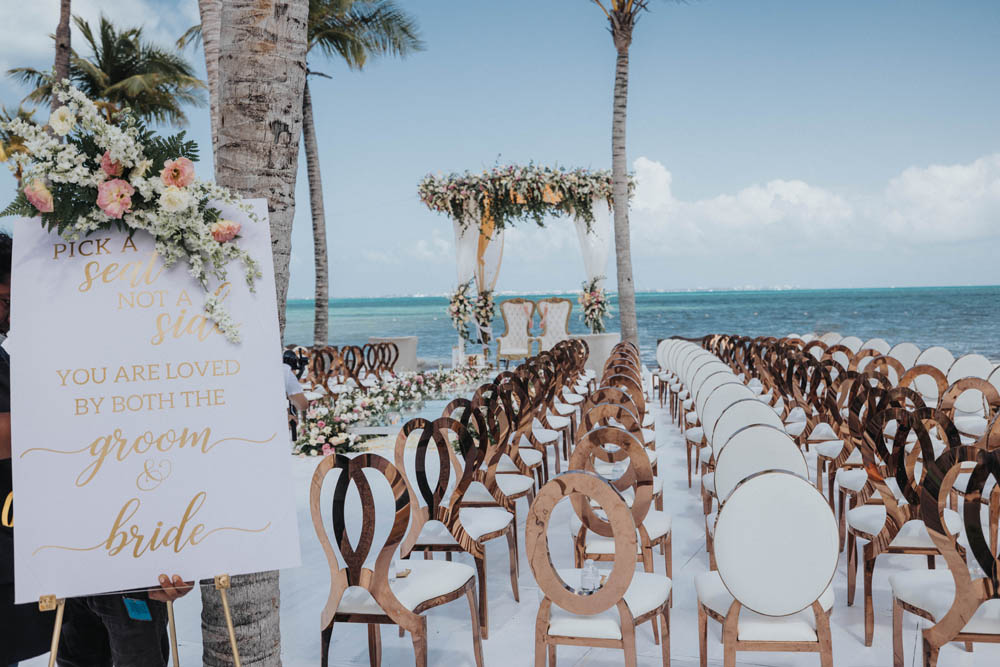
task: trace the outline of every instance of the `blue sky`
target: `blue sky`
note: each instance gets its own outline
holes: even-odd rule
[[[631,58],[628,152],[640,184],[632,209],[635,279],[640,289],[801,286],[826,287],[997,283],[1000,231],[1000,5],[991,1],[899,0],[830,2],[705,0],[684,5],[655,1],[636,29]],[[331,292],[336,297],[447,292],[455,281],[451,222],[422,208],[415,185],[426,172],[481,169],[499,162],[529,162],[600,168],[610,167],[610,117],[614,53],[601,11],[589,0],[399,0],[418,20],[428,49],[406,60],[373,62],[362,74],[316,57],[309,64],[335,78],[313,80],[331,252]],[[499,291],[577,289],[584,274],[571,224],[556,218],[542,231],[526,225],[508,234]],[[0,8],[6,40],[0,46],[0,67],[26,63],[49,67],[58,0],[37,0],[39,10],[24,14],[11,2]],[[166,42],[198,19],[195,0],[74,0],[75,11],[94,18],[102,9],[123,25],[143,23],[151,35]],[[312,248],[304,163],[300,167],[290,295],[307,298],[312,292]],[[192,110],[190,133],[209,149],[207,110]],[[0,100],[14,104],[24,92],[3,81]],[[10,196],[14,180],[0,175],[0,195]],[[210,177],[207,159],[198,172]],[[189,54],[202,65],[200,50]]]

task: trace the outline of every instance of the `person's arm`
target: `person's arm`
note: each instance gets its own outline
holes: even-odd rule
[[[182,577],[175,574],[172,581],[166,574],[159,575],[159,588],[150,589],[148,593],[150,599],[162,602],[171,602],[187,594],[193,588],[194,582],[184,582]]]
[[[0,414],[0,460],[11,458],[11,421],[9,412],[4,412]]]
[[[290,395],[288,398],[291,403],[300,414],[304,414],[308,407],[308,401],[302,392]]]

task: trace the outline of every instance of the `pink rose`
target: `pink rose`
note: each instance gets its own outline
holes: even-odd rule
[[[169,186],[175,186],[181,188],[185,187],[193,181],[195,176],[193,162],[187,158],[180,157],[174,160],[167,160],[161,173],[161,179],[164,185]]]
[[[131,209],[131,197],[134,193],[134,188],[126,181],[119,179],[114,179],[100,184],[98,191],[97,204],[104,213],[113,218],[121,219],[124,213]]]
[[[42,179],[35,179],[24,188],[24,192],[28,200],[36,209],[42,213],[51,213],[54,209],[54,204],[52,195]]]
[[[322,428],[326,426],[326,424],[323,420],[317,422],[317,426],[320,428]]]
[[[240,223],[228,220],[220,220],[212,224],[210,230],[211,234],[216,241],[220,243],[224,243],[230,241],[235,238],[241,229]]]
[[[324,456],[330,455],[330,454],[334,453],[335,449],[331,445],[327,444],[324,444],[322,448],[322,452]]]
[[[101,162],[101,168],[108,177],[115,178],[120,177],[123,172],[123,167],[121,163],[116,161],[112,161],[109,151],[106,151],[102,157]]]

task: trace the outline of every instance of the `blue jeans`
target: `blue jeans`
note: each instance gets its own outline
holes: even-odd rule
[[[145,594],[129,594],[129,598],[140,598],[147,603],[152,620],[137,620],[130,617],[121,594],[67,599],[57,661],[60,667],[152,667],[167,667],[169,656],[169,644],[166,625],[167,615],[165,603],[148,600]]]

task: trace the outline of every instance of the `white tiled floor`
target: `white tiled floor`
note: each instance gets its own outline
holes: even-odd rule
[[[669,422],[665,411],[657,410],[657,441],[661,456],[660,473],[664,482],[665,510],[673,514],[674,606],[671,613],[672,665],[687,667],[698,663],[696,604],[693,577],[708,568],[704,545],[704,525],[698,489],[687,488],[682,435]],[[319,664],[319,614],[328,593],[329,577],[325,559],[314,534],[308,508],[309,481],[318,459],[294,459],[294,465],[303,567],[281,572],[281,616],[284,665],[293,667]],[[521,558],[520,603],[513,601],[508,578],[506,543],[499,539],[487,545],[490,638],[484,642],[485,664],[498,667],[533,664],[533,633],[539,593],[522,551]],[[837,599],[832,616],[834,663],[839,667],[880,667],[892,665],[891,632],[891,599],[887,575],[897,569],[927,567],[924,557],[880,556],[875,574],[874,599],[876,614],[875,642],[871,648],[864,647],[861,581],[855,606],[846,607],[846,556],[842,556],[834,585]],[[473,666],[468,606],[460,600],[428,612],[430,665]],[[193,594],[177,604],[182,665],[201,664],[200,600]],[[334,628],[331,663],[335,665],[368,665],[366,628],[362,625],[341,624]],[[971,655],[955,644],[941,650],[940,667],[1000,666],[1000,645],[979,644]],[[559,647],[558,662],[565,666],[622,665],[622,653],[618,650]],[[787,666],[820,665],[817,655],[786,653],[739,653],[738,665]],[[394,628],[386,626],[383,630],[383,665],[413,665],[413,655],[409,637],[400,638]],[[563,528],[572,508],[559,506],[550,535],[556,566],[572,564],[569,533]],[[908,614],[904,621],[906,665],[920,665],[918,626],[923,622]],[[661,665],[659,647],[654,645],[649,624],[643,625],[637,636],[640,665]],[[722,665],[719,625],[709,622],[709,665]],[[521,538],[526,508],[523,501],[518,509]],[[664,564],[659,556],[653,559],[659,573]],[[25,665],[44,665],[42,658]],[[391,451],[379,452],[391,459]]]

